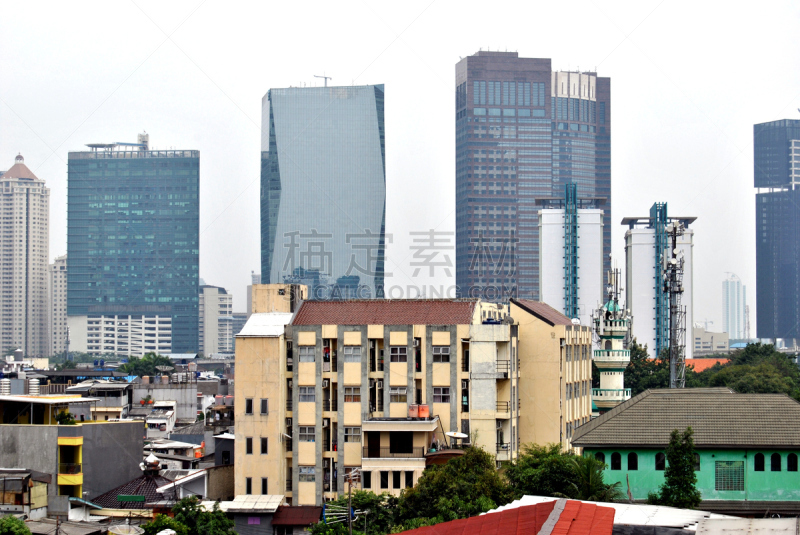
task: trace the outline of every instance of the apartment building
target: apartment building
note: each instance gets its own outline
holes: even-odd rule
[[[517,328],[508,321],[508,307],[475,300],[407,300],[305,301],[292,311],[287,298],[284,309],[261,313],[256,303],[263,300],[253,299],[254,312],[236,342],[237,389],[236,426],[236,494],[284,494],[291,505],[317,505],[346,491],[345,478],[353,469],[360,469],[359,488],[398,495],[403,488],[413,486],[427,465],[461,454],[446,433],[455,431],[469,437],[462,440],[497,454],[498,462],[513,460],[519,452],[519,432]],[[269,285],[270,294],[282,290],[288,296],[288,286]]]
[[[210,285],[200,285],[198,314],[199,322],[198,328],[200,352],[207,356],[222,352],[231,352],[233,348],[225,331],[232,313],[233,303],[232,294],[228,293],[224,288]]]
[[[48,322],[49,328],[47,349],[49,356],[60,356],[66,350],[68,333],[66,312],[67,256],[63,255],[56,258],[53,264],[49,264],[48,293],[47,301],[48,305]]]

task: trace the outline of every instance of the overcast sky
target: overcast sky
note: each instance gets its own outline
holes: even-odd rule
[[[135,141],[137,132],[148,131],[153,148],[197,149],[201,152],[200,277],[234,292],[234,310],[243,311],[251,270],[259,271],[259,166],[261,98],[269,88],[321,84],[313,75],[333,76],[332,85],[386,84],[387,231],[395,238],[388,250],[388,285],[453,285],[455,273],[411,279],[409,231],[454,230],[454,67],[459,58],[483,49],[517,51],[524,57],[552,58],[554,70],[591,69],[611,78],[613,121],[612,152],[613,248],[620,265],[624,265],[622,216],[646,215],[653,201],[668,201],[670,214],[695,216],[695,321],[712,320],[711,329],[721,330],[721,283],[726,272],[736,272],[748,287],[753,335],[755,328],[755,250],[752,124],[784,118],[800,118],[800,3],[790,0],[745,3],[650,0],[631,2],[474,2],[437,0],[390,2],[225,2],[217,1],[25,2],[0,1],[0,170],[9,168],[18,152],[51,190],[50,258],[66,253],[66,212],[67,152],[93,142]]]

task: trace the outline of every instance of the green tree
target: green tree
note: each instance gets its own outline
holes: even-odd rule
[[[621,482],[610,484],[605,483],[603,473],[606,465],[592,456],[575,456],[570,460],[573,476],[570,485],[572,491],[567,497],[580,500],[602,502],[612,502],[621,500],[625,498],[621,490]]]
[[[455,458],[442,465],[434,465],[427,468],[419,479],[415,487],[404,490],[399,500],[397,519],[398,524],[420,518],[447,521],[476,515],[510,501],[512,496],[510,490],[496,469],[494,456],[481,449],[469,446],[463,455]]]
[[[25,522],[11,515],[10,515],[0,518],[0,535],[31,535],[31,532],[25,524]]]
[[[695,458],[692,427],[688,427],[685,431],[673,430],[670,437],[670,441],[666,449],[666,456],[667,466],[665,472],[665,481],[661,486],[658,493],[651,492],[648,496],[648,503],[656,505],[664,505],[679,508],[696,508],[702,500],[700,492],[696,488],[697,478],[694,470]]]
[[[120,366],[119,370],[131,375],[144,376],[153,376],[159,373],[157,366],[174,366],[173,362],[169,358],[153,353],[148,353],[141,358],[131,357],[129,362]]]
[[[59,425],[76,425],[76,421],[73,414],[67,411],[60,411],[55,415],[55,419]]]
[[[563,496],[570,495],[572,491],[570,484],[573,479],[572,453],[563,452],[560,444],[549,444],[544,446],[532,444],[525,444],[521,454],[516,461],[505,468],[505,474],[515,499],[524,495],[555,496]]]
[[[200,502],[196,497],[192,496],[181,500],[173,507],[172,511],[175,515],[174,520],[187,527],[188,535],[236,535],[233,530],[234,524],[233,520],[228,519],[224,512],[219,508],[219,504],[215,503],[212,511],[207,511],[200,506]]]
[[[177,535],[190,535],[187,526],[168,516],[158,513],[152,521],[141,526],[144,531],[145,535],[155,535],[163,530],[170,529],[175,531]]]
[[[57,371],[61,371],[71,369],[76,369],[77,367],[76,363],[73,361],[64,361],[56,365],[56,369]]]

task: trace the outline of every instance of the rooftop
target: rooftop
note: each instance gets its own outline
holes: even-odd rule
[[[477,300],[451,300],[445,299],[393,300],[318,301],[303,301],[291,325],[466,325],[472,323]]]
[[[688,388],[678,389],[647,390],[578,428],[572,439],[573,445],[580,447],[620,446],[662,448],[668,444],[671,431],[691,426],[694,432],[694,443],[697,448],[796,448],[800,437],[800,403],[784,394],[740,394],[726,388]]]
[[[79,395],[1,395],[0,401],[17,402],[34,404],[55,405],[89,403],[101,401],[97,398],[82,397]]]
[[[284,499],[284,495],[238,495],[231,501],[218,502],[221,510],[227,513],[274,513],[278,508]],[[212,509],[214,502],[205,501],[201,504],[207,509]]]
[[[318,522],[322,514],[322,507],[310,506],[279,506],[272,519],[272,526],[308,526]]]
[[[252,314],[240,332],[235,336],[240,337],[278,337],[284,334],[284,327],[291,322],[292,317],[292,313],[273,312],[271,313],[256,313]]]
[[[161,499],[160,494],[155,490],[171,482],[169,480],[159,475],[151,475],[143,474],[133,480],[107,492],[93,499],[92,502],[106,509],[151,509],[147,504]],[[145,502],[121,502],[116,499],[118,495],[130,496],[133,495],[141,495],[145,496]]]
[[[549,305],[543,302],[521,299],[512,299],[511,301],[544,322],[551,326],[558,325],[573,325],[572,320]]]
[[[15,159],[15,164],[4,173],[2,174],[2,178],[6,179],[11,178],[33,179],[38,180],[38,178],[24,163],[24,158],[19,154]]]

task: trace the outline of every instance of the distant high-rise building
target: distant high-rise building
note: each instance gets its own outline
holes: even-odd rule
[[[262,100],[261,207],[261,283],[297,283],[309,285],[310,299],[383,298],[385,237],[385,169],[384,92],[383,85],[271,89]]]
[[[729,339],[738,340],[747,338],[746,333],[746,324],[747,320],[746,313],[746,288],[736,274],[730,273],[722,283],[723,332],[728,334]]]
[[[0,301],[0,342],[3,350],[13,348],[22,350],[25,356],[34,357],[49,356],[47,286],[49,255],[49,188],[25,165],[23,156],[18,155],[13,166],[0,176],[0,191],[2,195],[0,210],[2,221],[0,240],[2,247],[2,262],[0,266],[2,297]]]
[[[48,293],[48,323],[49,327],[48,356],[60,356],[65,350],[68,333],[67,324],[66,302],[67,292],[67,256],[63,255],[56,258],[53,264],[49,264]]]
[[[603,272],[610,269],[611,234],[610,229],[611,193],[610,143],[611,133],[610,80],[592,72],[557,72],[552,70],[550,59],[520,58],[516,52],[480,52],[462,59],[456,66],[456,280],[460,295],[507,301],[508,295],[541,300],[539,269],[541,260],[538,214],[542,200],[562,198],[565,184],[577,184],[577,199],[590,200],[603,210]],[[592,304],[604,298],[601,290]]]
[[[236,336],[239,334],[246,323],[249,316],[247,313],[234,313],[224,316],[220,316],[220,353],[233,353],[235,350],[235,345]]]
[[[669,323],[670,315],[668,294],[664,291],[662,258],[666,255],[669,259],[671,246],[665,229],[671,222],[681,222],[685,228],[684,234],[677,237],[677,247],[684,260],[682,305],[685,309],[685,327],[690,334],[693,322],[693,230],[688,227],[697,217],[668,217],[666,203],[655,203],[651,208],[649,217],[628,217],[623,219],[622,224],[628,226],[625,236],[626,270],[625,302],[632,315],[632,335],[640,345],[647,345],[650,358],[657,358],[669,345]],[[684,358],[691,358],[693,346],[686,337]]]
[[[206,356],[217,353],[232,351],[232,345],[228,345],[230,335],[227,331],[225,319],[232,314],[232,296],[224,288],[206,285],[200,288],[199,299],[199,349]]]
[[[149,150],[147,134],[140,134],[137,143],[90,144],[89,151],[68,153],[68,233],[67,310],[72,350],[101,354],[111,352],[125,355],[153,351],[180,353],[197,352],[198,346],[199,192],[199,150]],[[116,335],[97,339],[87,325],[106,320]],[[139,339],[126,331],[128,323],[134,328],[143,325],[143,338]]]
[[[800,338],[800,121],[787,119],[754,125],[754,186],[758,188],[756,198],[756,334],[760,338]]]

